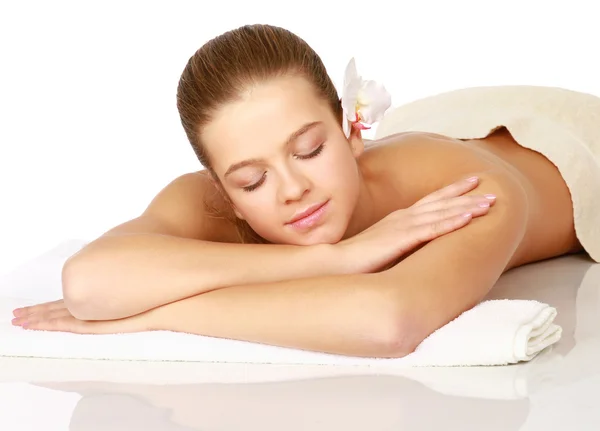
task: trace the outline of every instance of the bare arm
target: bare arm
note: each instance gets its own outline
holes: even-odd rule
[[[169,304],[150,311],[147,317],[148,326],[155,330],[166,330],[247,341],[314,351],[357,356],[380,357],[391,357],[400,356],[407,353],[400,350],[399,335],[402,323],[398,321],[398,306],[390,301],[382,276],[378,273],[323,277],[257,285],[228,287]]]
[[[527,214],[526,198],[518,183],[505,175],[488,171],[481,175],[486,190],[498,196],[498,211],[476,220],[465,228],[433,240],[390,270],[379,273],[323,277],[249,286],[229,287],[154,309],[148,316],[149,326],[154,329],[162,329],[354,356],[401,357],[413,351],[418,344],[430,334],[479,302],[499,278],[523,236]]]
[[[483,185],[498,196],[497,211],[477,220],[462,229],[431,241],[392,269],[377,273],[319,277],[223,288],[167,304],[130,318],[104,322],[82,322],[67,315],[59,319],[61,302],[39,305],[30,310],[21,310],[15,315],[35,329],[81,332],[106,333],[161,329],[303,349],[356,356],[379,357],[401,357],[411,352],[428,335],[480,301],[502,274],[522,239],[527,221],[527,200],[519,184],[509,177],[489,171],[481,175]]]
[[[402,336],[408,350],[412,349],[438,328],[448,323],[462,313],[478,304],[492,288],[509,265],[524,237],[529,219],[529,204],[526,192],[513,174],[500,170],[490,170],[480,175],[482,185],[487,191],[496,195],[498,199],[493,211],[485,217],[477,219],[463,229],[435,239],[407,258],[400,264],[386,271],[386,275],[393,281],[389,292],[394,301],[401,305],[404,325]]]
[[[143,215],[111,230],[87,246],[68,261],[63,268],[63,291],[65,302],[74,316],[83,320],[109,320],[131,316],[161,305],[227,286],[262,283],[337,273],[342,270],[340,260],[332,258],[330,245],[309,246],[236,244],[232,226],[225,221],[208,217],[204,209],[204,199],[210,199],[211,186],[205,175],[197,173],[180,177],[168,186],[157,196]]]
[[[189,174],[176,180],[157,196],[143,215],[111,230],[68,260],[63,270],[63,296],[71,314],[82,320],[112,320],[131,316],[171,302],[225,287],[275,282],[285,280],[378,271],[391,261],[422,243],[464,226],[471,220],[462,216],[466,210],[478,217],[488,210],[477,205],[482,198],[472,199],[461,195],[475,187],[477,183],[463,180],[439,189],[419,201],[411,208],[392,213],[373,226],[351,239],[339,243],[308,246],[236,244],[232,223],[209,216],[205,210],[205,199],[211,204],[224,205],[223,200],[210,201],[214,188],[205,174]]]

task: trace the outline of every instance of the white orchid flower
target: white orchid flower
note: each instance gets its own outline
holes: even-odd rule
[[[365,124],[370,125],[381,120],[385,112],[391,105],[391,96],[387,91],[383,85],[371,80],[365,81],[358,75],[354,58],[352,58],[348,64],[345,72],[342,97],[341,101],[343,112],[343,132],[348,139],[352,127],[362,130],[369,129]]]

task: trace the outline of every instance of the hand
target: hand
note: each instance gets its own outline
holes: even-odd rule
[[[150,311],[123,319],[103,321],[88,321],[76,319],[69,311],[62,300],[55,301],[16,309],[12,312],[15,317],[12,321],[13,326],[20,326],[25,329],[66,332],[85,334],[106,334],[136,332],[148,331],[150,328],[149,322],[150,316]]]
[[[478,181],[462,180],[424,197],[409,208],[394,211],[364,231],[352,237],[339,242],[335,246],[343,256],[339,258],[348,264],[348,273],[367,273],[380,271],[394,263],[406,254],[426,242],[466,226],[473,218],[486,215],[495,201],[495,197],[478,195],[461,196],[477,187]]]

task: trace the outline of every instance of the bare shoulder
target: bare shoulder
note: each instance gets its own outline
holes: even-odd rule
[[[369,144],[360,162],[381,187],[392,187],[402,196],[405,205],[409,205],[434,191],[470,175],[480,175],[486,172],[502,172],[508,176],[513,175],[503,161],[495,157],[461,141],[437,134],[420,132],[409,132],[389,136]]]
[[[206,171],[198,171],[184,174],[174,179],[168,184],[155,196],[141,215],[114,228],[103,235],[109,235],[133,233],[156,233],[217,242],[237,242],[237,233],[234,224],[222,216],[229,210],[226,202]]]
[[[476,147],[460,140],[437,134],[421,132],[406,132],[387,137],[381,140],[375,141],[368,145],[365,154],[378,162],[387,161],[386,169],[392,170],[399,165],[406,169],[412,168],[409,172],[416,170],[421,171],[425,169],[424,173],[435,172],[439,176],[440,168],[444,171],[451,170],[466,171],[474,169],[479,169],[483,166],[494,167],[501,160],[492,158],[489,154]]]
[[[497,196],[497,201],[488,215],[474,220],[466,227],[431,242],[441,245],[425,247],[414,254],[419,256],[400,264],[404,268],[411,262],[422,262],[418,267],[422,269],[428,260],[424,251],[430,249],[445,250],[439,253],[454,253],[466,246],[476,249],[475,244],[481,241],[484,248],[489,245],[489,239],[501,232],[514,241],[507,245],[503,270],[521,263],[521,255],[526,245],[525,236],[535,221],[533,217],[536,200],[525,185],[526,183],[517,171],[504,161],[491,154],[465,142],[439,135],[414,132],[407,134],[398,135],[377,147],[373,147],[372,164],[383,172],[379,185],[385,180],[389,185],[385,196],[388,197],[394,193],[400,203],[400,208],[408,206],[443,187],[470,176],[479,176],[479,186],[465,195],[485,194],[489,193]]]

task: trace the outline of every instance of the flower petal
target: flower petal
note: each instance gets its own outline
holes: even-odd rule
[[[352,58],[348,64],[345,71],[343,89],[341,100],[342,107],[345,112],[344,117],[353,122],[356,109],[357,99],[360,88],[363,84],[363,80],[358,75],[354,58]]]
[[[360,113],[362,121],[368,124],[372,124],[381,120],[385,112],[391,105],[391,96],[387,91],[383,85],[373,81],[366,81],[359,91],[357,98],[360,108]]]
[[[350,136],[350,128],[349,119],[348,121],[346,110],[344,110],[344,114],[342,120],[342,126],[344,134],[348,139]]]
[[[356,81],[361,79],[358,75],[355,60],[354,58],[351,58],[345,69],[343,88],[346,88],[350,83]]]
[[[342,98],[342,108],[344,112],[344,118],[348,120],[353,121],[355,117],[357,102],[356,91],[353,96],[351,95],[347,95]]]

